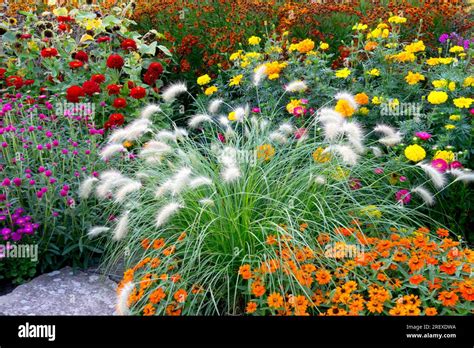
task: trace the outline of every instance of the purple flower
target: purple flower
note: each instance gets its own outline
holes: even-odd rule
[[[411,195],[409,191],[405,189],[400,189],[395,195],[396,201],[401,203],[402,204],[408,204],[411,200]]]
[[[17,186],[21,186],[22,182],[21,178],[16,177],[16,178],[13,179],[13,183]]]
[[[444,44],[449,38],[449,34],[445,33],[443,33],[439,38],[439,42]]]

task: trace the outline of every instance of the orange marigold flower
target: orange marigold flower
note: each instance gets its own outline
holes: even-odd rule
[[[434,316],[438,314],[437,309],[433,307],[427,307],[425,310],[425,315],[428,316]]]
[[[159,288],[155,290],[150,294],[149,299],[151,303],[156,304],[166,297],[166,295],[163,289],[164,288],[159,287]]]
[[[425,280],[425,277],[419,274],[418,274],[411,277],[410,276],[409,282],[414,285],[418,285],[419,284]]]
[[[257,309],[257,303],[250,301],[252,302],[248,302],[246,308],[246,313],[249,314],[254,313]]]
[[[366,303],[367,309],[370,313],[381,313],[383,310],[383,303],[376,301],[369,301]]]
[[[354,98],[357,104],[362,105],[367,105],[369,102],[369,98],[367,94],[363,93],[359,93],[355,95]]]
[[[406,311],[404,307],[400,306],[396,306],[391,309],[390,308],[389,314],[393,316],[404,316],[406,315]]]
[[[248,264],[246,264],[239,267],[239,271],[238,274],[242,276],[243,279],[247,280],[251,278],[252,277],[251,266]]]
[[[162,261],[158,258],[153,258],[150,263],[150,267],[153,268],[155,268],[159,266],[161,262]]]
[[[453,275],[456,271],[457,269],[457,265],[453,262],[445,262],[439,267],[442,272],[444,272],[449,275]]]
[[[455,306],[459,298],[454,291],[443,291],[439,294],[438,299],[438,300],[442,302],[443,305],[447,307],[451,307]]]
[[[184,240],[185,239],[187,235],[185,231],[183,231],[180,235],[177,240],[180,241]]]
[[[144,316],[151,316],[155,314],[156,310],[154,306],[152,304],[148,303],[143,308],[143,312]]]
[[[153,244],[153,249],[158,249],[162,248],[165,244],[165,240],[162,238],[159,239],[154,241]]]
[[[267,299],[267,302],[270,308],[279,308],[283,306],[283,297],[279,294],[275,292],[271,294],[270,294]]]
[[[321,233],[323,234],[319,234],[317,238],[318,243],[322,245],[327,244],[330,240],[330,236],[327,234]]]
[[[183,303],[185,302],[188,295],[186,290],[182,289],[179,289],[179,290],[175,292],[174,296],[173,296],[175,300],[179,303]]]
[[[468,280],[459,284],[459,290],[463,298],[468,301],[474,301],[474,289],[473,282],[474,282],[471,278],[471,280]]]
[[[307,223],[304,223],[300,224],[299,228],[301,232],[303,232],[308,228],[308,224]]]
[[[321,285],[328,284],[331,280],[331,275],[329,271],[325,270],[321,270],[317,272],[316,273],[316,278],[317,282]]]
[[[171,255],[175,252],[176,248],[176,247],[177,246],[173,245],[169,247],[164,250],[163,249],[163,253],[165,256],[169,256]]]
[[[449,231],[445,229],[439,228],[438,228],[436,232],[436,234],[440,237],[448,237],[449,235]]]
[[[274,235],[269,235],[266,240],[266,244],[271,245],[275,245],[277,242],[276,236]]]
[[[408,265],[411,271],[416,271],[422,269],[424,265],[424,260],[417,257],[418,256],[414,256],[409,260]]]
[[[365,44],[364,49],[364,50],[368,51],[372,51],[373,50],[378,46],[377,42],[371,41],[369,41]]]
[[[251,286],[252,290],[252,292],[256,297],[260,297],[263,296],[266,291],[266,289],[264,285],[262,285],[260,281],[254,281]]]
[[[143,248],[143,249],[147,250],[150,246],[150,240],[147,238],[146,238],[142,240],[141,244]]]

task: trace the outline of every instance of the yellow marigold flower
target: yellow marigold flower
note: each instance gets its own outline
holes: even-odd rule
[[[205,93],[205,95],[209,96],[215,93],[216,91],[217,93],[218,88],[215,86],[211,86],[207,88],[204,93]]]
[[[371,103],[375,105],[379,105],[383,102],[383,98],[382,97],[374,96],[372,99]]]
[[[456,128],[456,126],[451,124],[448,124],[444,126],[446,130],[452,130]]]
[[[364,116],[368,115],[369,113],[369,109],[367,107],[363,107],[358,110],[359,114],[363,115]]]
[[[406,23],[407,19],[403,17],[397,16],[393,16],[388,19],[389,24],[390,23],[401,24]]]
[[[410,85],[412,85],[416,84],[420,81],[424,81],[425,79],[424,75],[423,75],[419,73],[418,72],[414,73],[411,71],[409,71],[407,76],[405,78],[406,82]]]
[[[387,29],[390,27],[385,23],[381,23],[377,25],[377,28],[380,29]]]
[[[406,46],[405,49],[406,52],[415,53],[423,51],[425,51],[425,47],[426,48],[423,41],[419,40]]]
[[[451,47],[449,51],[451,53],[460,53],[464,52],[464,47],[456,45],[456,46]]]
[[[400,105],[400,103],[398,99],[396,98],[392,99],[390,99],[388,104],[389,108],[393,110],[394,109],[398,106]]]
[[[359,23],[355,24],[352,28],[352,30],[362,31],[367,29],[369,27],[365,24],[361,23]]]
[[[344,69],[340,69],[335,72],[335,76],[339,78],[346,78],[351,74],[351,70],[347,68],[342,68]]]
[[[321,42],[319,48],[322,50],[327,50],[329,48],[329,44],[325,43],[326,42]]]
[[[385,47],[390,48],[396,48],[398,45],[398,43],[394,42],[396,43],[389,43],[385,45]]]
[[[354,114],[355,110],[348,101],[344,99],[339,99],[335,107],[335,111],[339,112],[339,113],[345,117],[350,117]]]
[[[310,39],[306,39],[298,43],[298,47],[297,48],[298,52],[302,53],[303,54],[308,52],[314,49],[315,45],[314,41]]]
[[[244,75],[240,74],[238,75],[237,75],[231,78],[229,82],[229,86],[236,86],[240,85],[241,81],[243,77],[243,76]]]
[[[315,162],[321,163],[325,163],[329,161],[331,157],[329,153],[324,153],[323,155],[323,152],[325,149],[321,147],[318,147],[312,154],[312,156]]]
[[[231,121],[235,121],[237,120],[236,113],[237,112],[233,111],[228,114],[228,119]]]
[[[380,77],[380,73],[379,69],[375,68],[372,69],[366,73],[372,76],[378,77],[379,75]]]
[[[434,159],[442,159],[449,163],[455,160],[455,156],[453,152],[448,150],[438,150],[435,154],[433,158]]]
[[[474,101],[474,99],[472,98],[461,97],[453,100],[454,103],[456,107],[461,108],[469,108]]]
[[[248,39],[248,43],[251,45],[257,45],[261,42],[261,38],[256,36],[252,36]]]
[[[447,86],[448,85],[448,81],[444,79],[442,80],[436,80],[432,81],[432,85],[436,88],[443,88]]]
[[[34,51],[38,51],[39,49],[38,44],[34,41],[28,41],[27,46],[29,50]]]
[[[295,108],[302,105],[300,100],[296,99],[292,99],[287,105],[286,108],[289,113],[292,114]]]
[[[281,63],[277,61],[273,61],[273,62],[266,63],[265,66],[266,68],[265,73],[271,81],[272,80],[278,78],[281,71],[283,69],[287,66],[287,65],[286,61]]]
[[[298,48],[298,44],[290,44],[289,48],[288,48],[290,52],[296,51]]]
[[[474,76],[469,76],[465,78],[463,82],[463,87],[473,87],[474,85]]]
[[[459,121],[461,117],[459,116],[461,115],[450,115],[449,118],[451,121]]]
[[[261,53],[256,52],[252,51],[253,52],[249,52],[245,54],[244,58],[247,59],[259,59],[261,57]]]
[[[257,147],[257,158],[265,161],[269,161],[274,157],[275,153],[275,151],[274,147],[270,144],[264,144]]]
[[[416,56],[411,52],[404,51],[397,54],[391,55],[386,58],[394,60],[402,63],[409,62],[413,62],[416,60]]]
[[[414,162],[418,162],[422,160],[426,157],[426,151],[420,146],[416,144],[408,146],[404,149],[404,153],[407,159]]]
[[[204,85],[208,84],[211,80],[210,76],[207,74],[200,76],[197,78],[197,83],[202,86],[203,85]]]
[[[380,38],[387,38],[389,35],[389,31],[390,30],[386,29],[377,28],[373,30],[368,34],[367,35],[367,39]]]
[[[127,140],[128,141],[123,142],[123,143],[122,145],[126,148],[130,148],[133,144],[132,142]]]
[[[238,59],[242,57],[242,50],[238,50],[238,51],[231,54],[229,58],[230,61],[233,61]]]
[[[450,83],[449,81],[448,88],[450,91],[454,91],[456,87],[456,86],[455,82],[451,81]]]
[[[279,79],[278,78],[280,77],[279,73],[275,73],[271,74],[268,76],[269,80]]]
[[[426,62],[427,64],[431,66],[435,66],[440,64],[447,65],[457,61],[457,59],[449,57],[447,58],[429,58]]]
[[[429,102],[432,104],[440,104],[445,103],[448,99],[448,95],[446,92],[442,91],[431,91],[427,98],[428,102]]]
[[[248,66],[250,63],[248,60],[244,59],[244,61],[243,59],[240,65],[240,67],[244,68]]]

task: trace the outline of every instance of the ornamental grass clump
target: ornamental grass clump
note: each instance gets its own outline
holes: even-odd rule
[[[434,202],[437,191],[432,179],[417,166],[400,160],[383,144],[387,137],[398,139],[396,130],[385,126],[383,136],[368,141],[367,133],[373,132],[334,109],[339,103],[356,110],[360,106],[350,93],[339,93],[326,107],[312,110],[305,127],[296,127],[293,121],[277,122],[270,112],[253,113],[248,104],[232,105],[232,101],[213,100],[207,105],[198,104],[196,115],[189,118],[187,130],[174,126],[170,129],[158,129],[146,118],[138,119],[124,130],[118,129],[110,135],[107,147],[118,145],[132,135],[137,143],[136,159],[122,171],[111,169],[101,174],[97,181],[87,183],[89,191],[104,201],[104,206],[111,206],[117,218],[91,230],[91,237],[108,239],[108,265],[125,258],[128,268],[118,288],[118,312],[122,314],[154,315],[239,314],[256,312],[260,314],[279,314],[295,295],[304,296],[309,305],[284,313],[297,315],[326,313],[328,304],[311,300],[315,271],[319,284],[327,285],[325,291],[335,290],[337,285],[331,278],[336,269],[346,267],[341,259],[321,252],[323,239],[333,248],[342,245],[355,250],[352,258],[364,258],[366,264],[379,257],[369,241],[384,239],[394,230],[403,242],[401,246],[410,248],[413,226],[436,223],[423,213],[423,207]],[[383,283],[370,271],[344,275],[381,290]],[[170,102],[186,91],[185,85],[178,84],[165,90],[166,101]],[[255,263],[268,263],[268,278],[254,271]],[[381,307],[388,295],[375,304],[378,309],[358,314],[382,313]],[[290,83],[291,89],[303,90],[305,82]],[[434,307],[438,304],[421,292],[422,299]],[[111,151],[111,156],[125,156],[127,149],[120,149],[120,153]],[[155,106],[155,111],[172,120],[163,109]],[[462,257],[457,265],[467,271]],[[366,260],[364,248],[373,256]],[[282,295],[267,294],[267,288]],[[258,81],[260,72],[255,72],[254,81]],[[304,266],[307,259],[314,265]],[[262,110],[263,105],[251,105]],[[419,192],[429,193],[429,199]],[[468,248],[462,255],[470,255]],[[242,283],[242,277],[251,283]],[[381,263],[380,270],[388,266]]]

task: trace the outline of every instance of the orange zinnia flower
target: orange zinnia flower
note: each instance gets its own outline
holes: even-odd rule
[[[248,302],[246,308],[246,313],[249,314],[254,313],[257,309],[257,303],[253,302]]]
[[[156,310],[152,304],[149,303],[144,306],[143,311],[144,316],[151,316],[155,314]]]
[[[188,295],[185,289],[179,289],[174,295],[174,299],[179,303],[184,303]]]
[[[279,308],[283,306],[283,297],[279,294],[275,292],[268,296],[267,301],[269,307],[274,308]]]
[[[409,280],[409,282],[414,285],[417,285],[424,281],[425,279],[426,278],[419,274],[412,276]]]
[[[239,275],[241,275],[243,279],[245,279],[247,280],[251,278],[252,277],[251,266],[248,264],[246,264],[239,267]]]
[[[440,237],[448,237],[449,235],[449,231],[445,229],[439,228],[438,228],[436,232],[436,234]]]
[[[457,266],[454,262],[448,262],[444,263],[439,267],[442,272],[444,272],[449,275],[453,275],[456,272]]]
[[[316,278],[317,282],[321,285],[328,284],[331,280],[331,273],[326,270],[321,270],[317,272],[316,273]]]
[[[438,299],[438,300],[442,302],[443,305],[447,307],[451,307],[455,306],[458,300],[458,297],[455,292],[451,291],[443,291],[439,294]]]
[[[269,235],[266,240],[266,244],[271,245],[273,245],[277,243],[277,239],[276,239],[275,235]]]
[[[154,241],[153,244],[153,249],[158,249],[162,248],[165,244],[165,240],[162,238],[159,239]]]
[[[433,307],[427,307],[425,310],[425,315],[428,316],[434,316],[438,314],[437,309]]]
[[[156,304],[166,297],[166,295],[163,289],[161,287],[157,289],[150,294],[149,299],[151,303]]]
[[[266,290],[265,286],[260,283],[260,281],[254,281],[251,286],[252,290],[252,293],[257,297],[261,297],[266,291]]]

